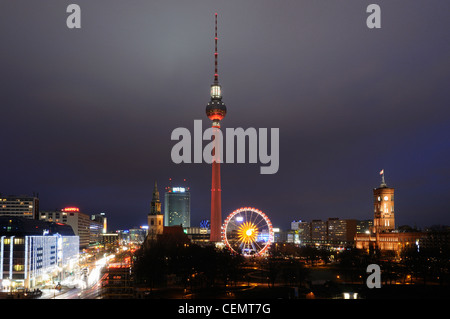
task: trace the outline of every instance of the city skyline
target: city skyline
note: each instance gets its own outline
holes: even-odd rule
[[[0,182],[0,192],[4,195],[39,193],[41,211],[74,206],[89,214],[107,213],[110,228],[123,229],[145,224],[150,207],[154,180],[163,188],[172,180],[186,181],[191,193],[191,227],[210,217],[211,166],[207,164],[173,164],[170,158],[170,132],[177,127],[192,128],[193,119],[201,119],[205,128],[209,122],[203,110],[210,86],[214,47],[211,42],[214,11],[220,14],[220,75],[227,104],[233,111],[223,120],[222,127],[280,127],[280,169],[275,175],[260,175],[258,164],[222,164],[222,219],[239,207],[250,206],[264,211],[276,226],[287,229],[292,220],[326,219],[332,217],[364,220],[373,218],[372,190],[380,185],[379,171],[385,169],[387,186],[396,188],[396,224],[423,227],[435,224],[450,224],[450,168],[448,164],[450,132],[450,97],[448,91],[450,65],[448,60],[450,23],[446,17],[450,4],[437,1],[432,5],[417,1],[382,4],[382,29],[372,31],[365,26],[365,5],[355,0],[344,3],[287,3],[246,1],[223,4],[199,1],[192,5],[176,2],[137,2],[134,8],[113,0],[106,11],[100,3],[78,2],[82,10],[82,29],[67,30],[65,4],[49,1],[33,4],[14,3],[7,6],[0,27],[0,33],[9,45],[0,55],[5,82],[2,91],[2,154],[0,164],[6,170]]]

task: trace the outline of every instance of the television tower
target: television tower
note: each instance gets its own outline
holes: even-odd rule
[[[220,156],[219,151],[220,143],[217,142],[213,135],[214,146],[212,156],[212,176],[211,199],[211,209],[210,232],[210,242],[221,242],[221,226],[222,222],[221,201],[221,190],[220,167]],[[217,13],[215,13],[215,49],[214,56],[215,66],[214,81],[211,86],[210,93],[211,98],[206,107],[206,113],[208,117],[212,122],[212,127],[214,132],[220,129],[220,122],[225,116],[227,111],[226,106],[222,99],[221,87],[218,80],[218,55],[217,44],[218,40],[217,31]]]

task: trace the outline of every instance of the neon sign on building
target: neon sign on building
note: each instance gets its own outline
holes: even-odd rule
[[[67,212],[79,212],[79,208],[75,207],[67,207],[63,209],[60,211]]]

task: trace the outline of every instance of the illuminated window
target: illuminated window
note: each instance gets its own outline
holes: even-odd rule
[[[13,267],[14,271],[23,271],[24,269],[24,265],[14,265]]]
[[[14,244],[24,244],[24,238],[14,238]]]
[[[215,85],[211,86],[211,97],[216,98],[220,98],[221,96],[221,87],[218,85]]]

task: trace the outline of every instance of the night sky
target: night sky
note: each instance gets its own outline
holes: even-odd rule
[[[228,111],[221,128],[280,128],[280,169],[275,175],[260,175],[260,164],[222,164],[222,217],[242,206],[253,206],[265,212],[276,228],[289,229],[291,221],[332,218],[373,219],[372,189],[380,185],[380,171],[384,168],[387,185],[395,188],[396,224],[422,227],[450,222],[450,0],[363,1],[359,0],[290,0],[188,1],[108,0],[38,1],[2,0],[0,4],[0,105],[1,167],[0,190],[2,194],[39,194],[41,210],[52,210],[75,205],[86,214],[107,213],[110,229],[124,229],[145,224],[156,179],[162,197],[171,177],[174,185],[190,186],[191,193],[191,225],[196,226],[210,214],[211,167],[207,164],[173,164],[170,154],[175,143],[169,136],[176,127],[185,127],[192,131],[195,118],[203,120],[204,129],[210,126],[205,110],[214,71],[214,12],[219,14],[219,77]],[[68,29],[66,8],[71,2],[81,6],[81,29]],[[381,29],[368,29],[366,8],[371,2],[381,6]]]

